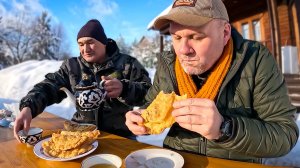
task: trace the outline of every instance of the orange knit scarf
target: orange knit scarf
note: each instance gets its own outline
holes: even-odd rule
[[[222,55],[218,61],[214,66],[209,76],[203,86],[202,86],[200,90],[198,90],[191,76],[185,73],[185,72],[181,66],[179,61],[177,57],[176,58],[175,67],[175,71],[180,95],[188,94],[187,95],[188,98],[207,98],[211,100],[214,100],[227,73],[229,69],[231,63],[233,50],[233,44],[232,39],[230,39],[225,47],[223,52]]]

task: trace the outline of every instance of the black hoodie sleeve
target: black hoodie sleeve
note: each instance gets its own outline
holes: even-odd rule
[[[146,94],[148,90],[151,86],[151,80],[147,71],[136,59],[131,57],[131,60],[125,64],[125,66],[123,74],[125,73],[126,78],[122,79],[121,80],[121,81],[123,85],[123,89],[121,94],[119,98],[119,100],[129,105],[134,105],[139,106],[144,104],[144,99]]]
[[[70,90],[69,78],[68,71],[68,64],[69,60],[65,60],[67,61],[64,61],[59,70],[54,73],[49,73],[46,75],[44,80],[34,85],[33,89],[29,91],[27,95],[23,98],[21,99],[20,106],[20,112],[24,107],[28,107],[31,109],[33,118],[37,116],[38,114],[42,113],[45,108],[50,105],[61,102],[65,97],[66,99],[66,95],[63,91],[59,90],[61,87],[65,87]]]

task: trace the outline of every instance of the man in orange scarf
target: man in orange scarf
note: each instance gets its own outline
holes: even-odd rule
[[[158,18],[153,25],[158,29],[169,25],[169,31],[172,37],[174,51],[161,54],[153,85],[146,96],[146,101],[151,102],[162,89],[166,93],[174,92],[180,95],[187,95],[188,99],[174,102],[172,115],[176,120],[164,141],[164,147],[191,152],[214,157],[252,162],[261,162],[261,158],[268,157],[277,157],[288,153],[296,143],[299,132],[293,119],[296,109],[291,103],[289,99],[283,77],[277,66],[274,58],[268,50],[260,43],[243,39],[230,25],[226,8],[221,0],[175,0],[169,13]],[[147,133],[145,127],[141,126],[143,118],[133,110],[126,114],[126,125],[135,135],[142,135]]]

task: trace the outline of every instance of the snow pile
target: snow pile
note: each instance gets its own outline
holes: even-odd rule
[[[43,61],[27,61],[17,65],[9,67],[0,71],[0,79],[1,83],[0,88],[0,108],[4,108],[3,103],[11,103],[15,102],[16,103],[20,101],[33,87],[37,83],[43,80],[45,75],[50,72],[54,72],[59,69],[62,62],[63,61],[45,60]],[[55,104],[46,108],[45,111],[47,111],[67,119],[71,119],[72,116],[75,111],[75,107],[71,101],[72,100],[68,98],[63,100],[60,104]]]

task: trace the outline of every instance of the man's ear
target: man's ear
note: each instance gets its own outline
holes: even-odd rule
[[[224,47],[226,45],[228,41],[231,37],[231,26],[227,21],[224,26]]]

